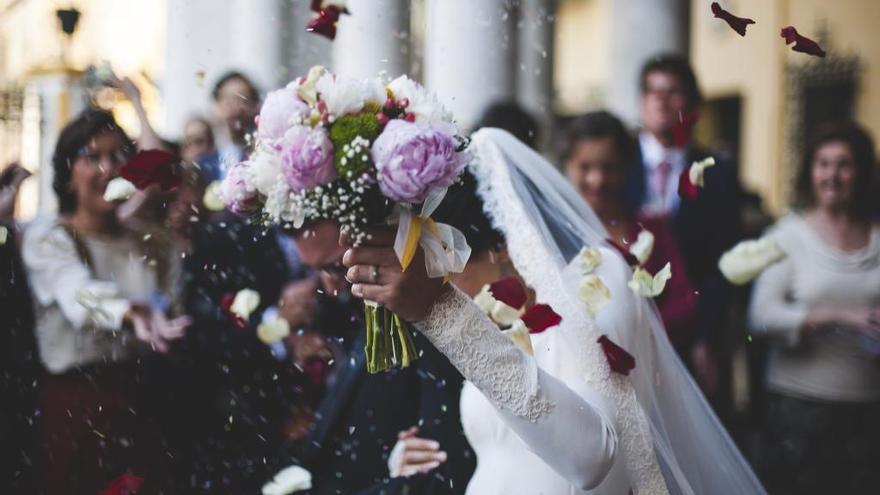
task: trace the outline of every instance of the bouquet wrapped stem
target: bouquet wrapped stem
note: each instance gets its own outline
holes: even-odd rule
[[[366,338],[365,351],[367,370],[370,374],[389,370],[395,366],[402,368],[408,367],[418,357],[413,338],[411,326],[389,310],[372,302],[365,301],[365,316]]]

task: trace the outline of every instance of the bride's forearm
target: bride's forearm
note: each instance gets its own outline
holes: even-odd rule
[[[612,415],[602,411],[601,400],[585,383],[567,385],[539,368],[534,358],[521,350],[463,293],[455,289],[445,294],[434,306],[426,319],[415,324],[417,328],[438,348],[463,375],[481,391],[499,412],[507,425],[539,456],[558,473],[580,488],[589,489],[599,484],[610,469],[617,445],[615,428],[609,419]]]

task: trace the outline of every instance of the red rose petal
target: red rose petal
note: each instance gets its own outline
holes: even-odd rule
[[[180,185],[181,179],[175,170],[175,165],[178,161],[177,157],[173,154],[163,150],[154,149],[141,151],[135,155],[124,165],[119,170],[119,175],[134,184],[137,189],[143,190],[156,183],[164,192],[173,189]]]
[[[825,57],[826,53],[820,46],[818,43],[798,33],[796,29],[792,26],[787,26],[781,30],[781,36],[785,41],[786,45],[793,43],[795,43],[792,49],[793,51],[819,57]]]
[[[515,309],[523,308],[527,300],[527,294],[521,282],[516,277],[508,277],[497,281],[490,285],[490,291],[494,298]]]
[[[120,476],[110,481],[106,487],[101,491],[99,495],[131,495],[135,494],[143,483],[144,479],[129,473],[125,473]]]
[[[639,266],[640,264],[638,258],[629,251],[628,249],[611,239],[606,239],[607,243],[621,254],[628,265],[632,267]]]
[[[223,295],[220,302],[220,306],[223,311],[227,316],[238,328],[242,329],[246,328],[247,322],[243,319],[231,311],[231,306],[233,303],[235,298],[235,294],[230,292]]]
[[[310,9],[314,12],[319,13],[321,10],[322,0],[311,0],[310,5]]]
[[[528,329],[530,334],[534,334],[541,333],[548,328],[558,325],[562,320],[561,316],[554,312],[550,306],[546,304],[536,304],[527,310],[521,319]]]
[[[675,145],[680,148],[686,147],[690,141],[692,132],[693,129],[699,119],[699,112],[693,111],[683,115],[679,114],[679,120],[672,129],[672,134]]]
[[[721,7],[716,1],[711,4],[711,9],[713,13],[714,17],[722,19],[733,29],[739,34],[744,37],[746,34],[746,29],[749,24],[755,24],[754,19],[738,17],[732,14]]]
[[[601,346],[607,360],[612,371],[624,375],[628,376],[630,371],[635,368],[635,358],[625,350],[613,342],[607,336],[602,335],[597,341]]]
[[[691,182],[690,177],[689,168],[687,168],[680,174],[678,192],[681,198],[691,200],[691,201],[696,200],[699,191],[699,187]]]
[[[306,30],[326,37],[331,40],[335,39],[337,27],[336,23],[342,13],[347,13],[347,10],[341,10],[335,6],[327,6],[329,7],[319,9],[318,16],[312,19],[306,26]]]

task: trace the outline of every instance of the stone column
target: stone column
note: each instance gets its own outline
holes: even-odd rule
[[[652,56],[663,53],[670,53],[686,54],[689,29],[687,0],[603,0],[609,3],[605,7],[611,9],[611,66],[608,93],[607,106],[631,125],[637,125],[639,121],[639,95],[638,76],[642,65]]]
[[[338,23],[337,35],[333,47],[333,70],[338,74],[358,78],[374,77],[384,71],[390,77],[396,77],[407,72],[409,64],[409,2],[404,0],[350,0],[348,8],[352,15],[343,15]]]
[[[437,93],[440,99],[454,114],[463,128],[468,128],[475,123],[486,106],[496,101],[512,99],[515,95],[515,63],[516,43],[514,17],[507,0],[427,0],[424,58],[425,66],[424,83]]]
[[[281,0],[232,0],[228,13],[229,30],[227,37],[229,52],[227,62],[228,68],[241,71],[253,80],[260,90],[264,92],[274,89],[282,84],[285,71],[283,67],[282,31],[290,27],[290,20],[285,18]]]
[[[517,101],[539,121],[543,143],[550,143],[553,118],[553,74],[554,28],[557,0],[521,0],[518,25]]]

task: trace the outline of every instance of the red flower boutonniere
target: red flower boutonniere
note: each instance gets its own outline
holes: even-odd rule
[[[678,188],[679,196],[684,199],[693,200],[697,198],[699,191],[704,185],[704,174],[706,169],[716,164],[714,158],[710,157],[703,160],[695,162],[688,168],[683,171],[679,178],[679,186]]]
[[[150,150],[140,151],[119,169],[120,176],[134,184],[136,188],[142,190],[156,183],[164,191],[168,191],[179,186],[181,182],[180,176],[176,173],[175,166],[178,161],[177,157],[171,153],[161,150]]]
[[[714,16],[723,20],[735,31],[743,37],[746,35],[746,29],[748,25],[756,23],[753,19],[740,17],[734,15],[722,8],[718,2],[713,2],[711,5],[711,9]]]
[[[625,350],[613,342],[607,336],[602,335],[597,341],[601,346],[611,370],[617,373],[628,376],[631,370],[635,368],[635,358]]]

